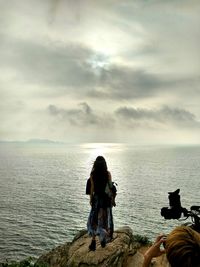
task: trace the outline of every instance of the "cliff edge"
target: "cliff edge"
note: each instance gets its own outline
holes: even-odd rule
[[[112,242],[108,243],[105,248],[102,248],[97,238],[97,246],[96,251],[89,251],[88,247],[91,241],[91,239],[85,230],[78,232],[71,243],[66,243],[63,245],[56,248],[44,255],[43,255],[37,260],[36,265],[42,266],[57,267],[107,267],[111,266],[114,267],[141,267],[143,260],[143,252],[148,248],[141,243],[143,242],[139,242],[135,238],[132,231],[130,227],[124,227],[115,231],[114,233]],[[154,259],[151,265],[153,267],[166,267],[166,261],[165,256]]]

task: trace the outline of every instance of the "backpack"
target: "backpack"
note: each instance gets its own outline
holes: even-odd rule
[[[108,194],[111,200],[112,207],[113,205],[115,208],[116,204],[115,199],[117,194],[117,190],[116,186],[118,186],[116,182],[112,182],[112,186],[110,188],[109,186],[109,190],[110,192]]]
[[[117,194],[117,187],[115,187],[119,185],[115,182],[112,182],[112,184],[111,188],[109,187],[111,195],[110,197],[113,199],[113,204],[114,202],[113,206],[116,206],[115,199],[115,198]],[[86,195],[90,195],[91,187],[91,182],[90,178],[88,178],[86,184]]]

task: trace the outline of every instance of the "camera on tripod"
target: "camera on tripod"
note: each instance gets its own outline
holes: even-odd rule
[[[169,197],[169,207],[163,207],[161,210],[161,216],[162,216],[166,219],[179,219],[182,217],[184,218],[182,219],[186,219],[190,216],[193,224],[190,226],[195,230],[199,232],[200,232],[200,206],[191,206],[189,211],[181,206],[181,202],[179,192],[180,194],[180,189],[175,190],[177,191],[167,193],[169,194],[168,199]]]

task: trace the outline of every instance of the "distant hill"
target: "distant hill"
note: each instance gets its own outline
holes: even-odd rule
[[[21,144],[19,143],[26,144],[24,143],[31,144],[64,144],[64,142],[50,140],[48,139],[30,139],[26,141],[20,141],[14,140],[12,141],[0,140],[0,143],[14,143],[18,144],[16,143]]]
[[[29,140],[25,142],[30,143],[41,143],[50,144],[48,143],[52,144],[63,143],[63,142],[48,140],[50,139],[29,139]]]

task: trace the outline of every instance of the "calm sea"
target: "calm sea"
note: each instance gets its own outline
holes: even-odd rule
[[[55,144],[13,144],[6,144],[0,143],[0,150],[0,261],[11,260],[20,260],[30,256],[36,257],[58,245],[71,240],[78,230],[86,228],[86,223],[90,207],[89,198],[85,193],[85,185],[96,156],[102,155],[106,158],[108,166],[113,178],[118,184],[117,206],[113,209],[115,229],[125,225],[130,226],[135,234],[147,235],[152,239],[160,232],[166,233],[181,222],[174,220],[164,220],[160,215],[160,208],[168,205],[168,192],[181,188],[182,206],[188,208],[192,205],[200,205],[199,190],[200,156],[200,147],[150,146],[132,146],[121,144],[83,144],[77,145]]]

